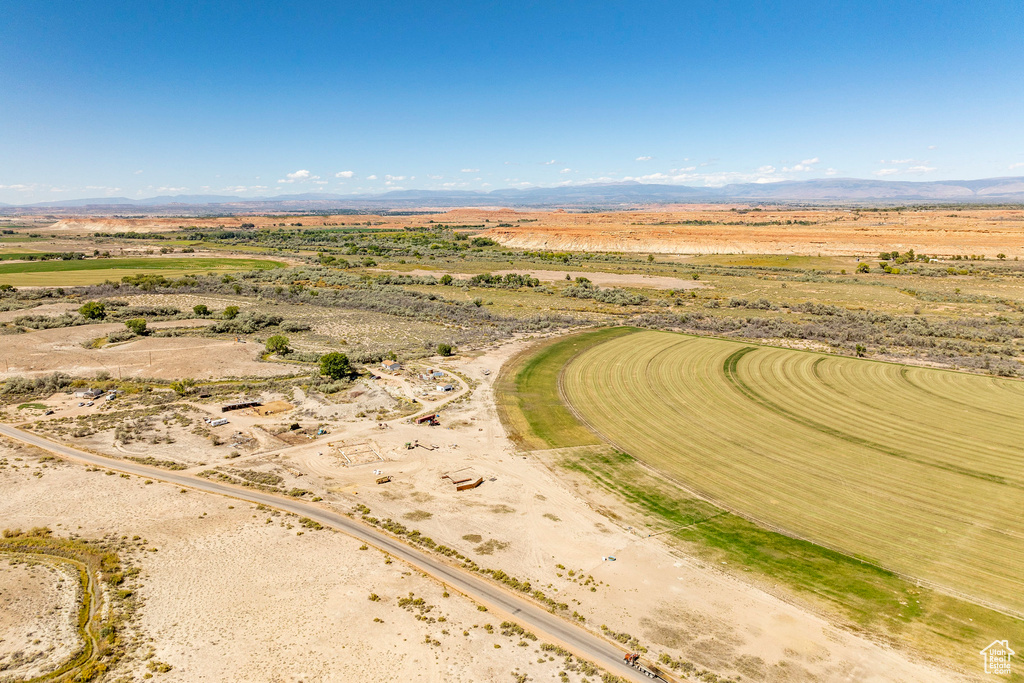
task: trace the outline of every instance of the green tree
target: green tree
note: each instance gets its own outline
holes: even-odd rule
[[[354,370],[346,354],[338,352],[331,352],[322,356],[320,360],[320,374],[335,380],[350,377],[354,374]]]
[[[441,277],[440,282],[441,285],[447,286],[451,285],[453,281],[453,277],[449,274],[446,274]]]
[[[870,266],[866,263],[863,262],[858,265],[856,269],[858,273],[866,273],[870,272]]]
[[[195,315],[203,317],[209,315],[210,311],[208,307],[204,304],[198,304],[193,307],[193,311]]]
[[[998,259],[1002,260],[1006,258],[1006,254],[1002,253],[997,254],[997,256]]]
[[[135,334],[141,336],[145,335],[147,332],[147,323],[145,319],[139,318],[126,320],[125,323],[126,327]]]
[[[289,341],[287,337],[283,335],[273,335],[266,340],[265,346],[268,353],[285,354],[289,352]]]
[[[444,356],[452,356],[454,352],[454,348],[451,344],[445,343],[440,343],[437,347],[437,351],[439,355]]]
[[[79,308],[79,313],[84,317],[91,320],[97,320],[105,318],[106,313],[104,303],[92,301],[86,303]]]
[[[229,320],[234,319],[238,315],[240,308],[232,305],[225,308],[223,312],[223,318]]]
[[[173,381],[170,386],[177,394],[182,396],[195,392],[196,380],[189,378],[179,380]]]

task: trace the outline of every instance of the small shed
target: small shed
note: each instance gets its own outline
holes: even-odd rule
[[[451,384],[445,384],[437,386],[437,391],[443,393],[448,393],[454,391],[455,387]]]
[[[222,405],[221,410],[222,412],[226,412],[259,406],[263,404],[258,400],[249,400],[247,401],[241,401]]]
[[[392,372],[396,372],[400,370],[402,366],[396,361],[385,360],[387,361],[382,362],[382,368],[387,371]]]

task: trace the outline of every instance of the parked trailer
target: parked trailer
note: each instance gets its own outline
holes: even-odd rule
[[[640,653],[627,653],[624,658],[625,662],[630,666],[641,673],[650,678],[658,680],[665,681],[666,679],[662,677],[660,670],[652,664],[640,663]]]
[[[222,418],[211,420],[210,425],[214,427],[224,425],[229,423],[228,419]]]

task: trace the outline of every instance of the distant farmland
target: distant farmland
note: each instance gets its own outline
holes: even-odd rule
[[[833,548],[1018,612],[1024,611],[1024,439],[1024,382],[667,333],[645,331],[612,338],[586,349],[568,363],[561,377],[563,395],[581,418],[606,440],[693,490],[745,516]]]
[[[123,258],[39,261],[0,264],[0,284],[10,284],[16,286],[35,286],[80,285],[100,283],[108,279],[118,281],[125,275],[149,273],[170,277],[188,274],[223,273],[275,268],[285,266],[281,262],[263,259],[204,257],[141,257],[137,258]]]

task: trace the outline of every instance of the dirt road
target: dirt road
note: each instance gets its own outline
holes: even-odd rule
[[[561,643],[570,650],[627,680],[646,681],[650,680],[624,664],[622,650],[594,635],[546,611],[524,599],[463,570],[457,569],[355,520],[300,501],[233,486],[89,453],[22,431],[9,425],[0,425],[0,434],[74,460],[147,478],[157,479],[209,493],[227,496],[269,506],[306,517],[339,530],[389,553],[480,603],[504,613],[545,640]]]

